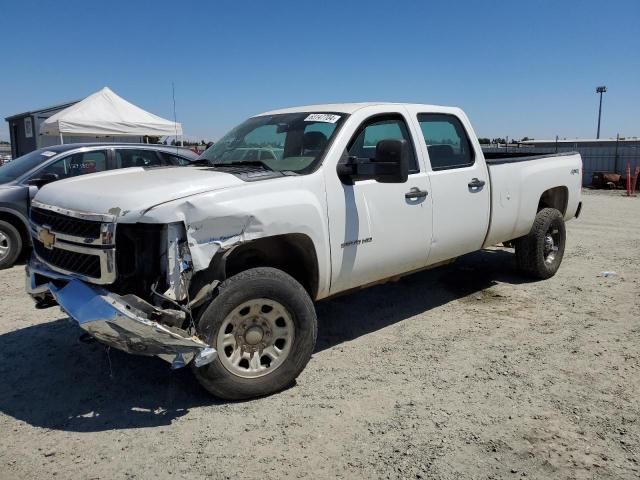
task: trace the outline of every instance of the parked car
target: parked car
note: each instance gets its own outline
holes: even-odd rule
[[[109,170],[131,167],[179,166],[190,164],[199,157],[190,151],[161,145],[135,144],[93,143],[89,144],[72,144],[52,146],[34,151],[0,167],[0,269],[11,267],[20,256],[24,247],[30,244],[28,213],[31,200],[42,186],[58,180]]]
[[[565,250],[565,222],[580,213],[582,161],[577,152],[542,156],[484,155],[466,114],[461,109],[420,104],[328,104],[279,110],[250,118],[202,154],[209,166],[170,170],[128,170],[63,181],[44,187],[35,198],[31,212],[34,254],[27,268],[27,289],[40,309],[57,303],[96,339],[127,352],[161,357],[175,368],[191,364],[198,381],[212,394],[227,399],[241,399],[273,393],[291,385],[310,359],[316,339],[317,326],[313,301],[449,262],[459,256],[500,243],[515,246],[515,259],[523,274],[545,280],[557,272]],[[282,150],[282,155],[272,160],[227,160],[257,143]]]

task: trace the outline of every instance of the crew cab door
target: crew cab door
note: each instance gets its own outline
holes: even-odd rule
[[[481,249],[487,234],[490,216],[490,184],[488,171],[479,145],[464,113],[458,109],[440,112],[430,112],[421,110],[417,107],[410,107],[413,114],[412,120],[417,121],[421,137],[420,145],[424,154],[429,159],[430,171],[431,195],[433,203],[433,231],[431,248],[429,258],[429,265]]]
[[[348,134],[343,157],[374,158],[377,141],[389,139],[404,139],[409,142],[411,154],[408,180],[404,183],[381,183],[369,178],[351,178],[352,184],[340,180],[334,167],[325,169],[331,249],[331,294],[418,269],[426,265],[431,239],[431,201],[429,179],[415,146],[416,130],[406,118],[406,112],[402,109],[389,114],[388,107],[375,114],[375,109],[358,121],[353,121],[354,127]]]

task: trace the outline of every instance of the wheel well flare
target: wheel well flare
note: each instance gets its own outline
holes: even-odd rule
[[[545,208],[553,208],[561,212],[563,216],[567,213],[566,212],[568,201],[568,188],[564,186],[560,186],[549,189],[542,193],[539,202],[537,210],[538,212]]]
[[[227,278],[250,268],[263,267],[272,267],[283,271],[295,278],[307,291],[313,299],[317,296],[318,288],[318,263],[314,244],[308,236],[303,234],[284,234],[255,240],[235,247],[226,258],[224,269],[224,273]]]

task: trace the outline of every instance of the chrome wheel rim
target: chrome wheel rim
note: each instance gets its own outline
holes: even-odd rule
[[[545,263],[552,264],[556,259],[559,248],[558,246],[561,242],[559,229],[551,226],[545,235],[544,240],[543,251]]]
[[[263,298],[246,301],[234,309],[224,320],[218,333],[217,342],[218,355],[222,364],[230,373],[243,378],[256,378],[269,374],[281,366],[287,359],[293,345],[295,330],[294,323],[291,315],[283,305],[276,301]]]
[[[9,237],[7,235],[0,231],[0,260],[2,260],[6,258],[9,254],[10,248],[11,246]]]

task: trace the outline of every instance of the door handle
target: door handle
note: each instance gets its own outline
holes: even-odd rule
[[[468,184],[468,187],[471,188],[480,188],[484,186],[486,182],[477,178],[473,178]]]
[[[408,199],[417,199],[424,198],[428,195],[427,191],[420,190],[420,189],[416,187],[412,187],[410,191],[405,193],[405,198]]]

